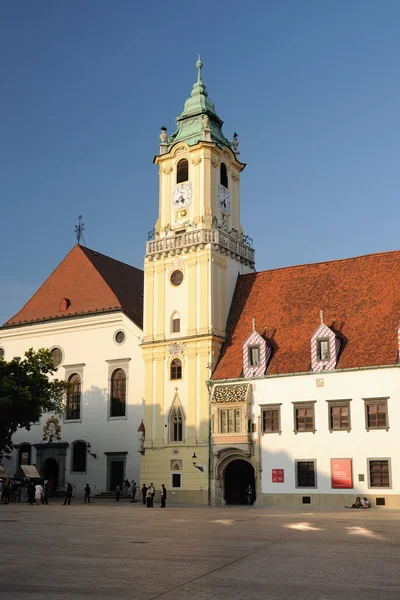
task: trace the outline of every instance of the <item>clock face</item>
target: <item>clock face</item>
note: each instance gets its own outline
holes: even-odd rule
[[[228,189],[220,185],[218,185],[218,205],[221,211],[225,213],[230,215],[231,213],[231,195]]]
[[[191,182],[186,182],[177,185],[173,190],[172,195],[172,203],[175,209],[179,209],[190,205],[192,201],[192,186]]]

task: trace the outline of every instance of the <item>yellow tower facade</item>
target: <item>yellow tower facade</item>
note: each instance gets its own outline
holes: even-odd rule
[[[206,383],[218,358],[225,336],[226,324],[237,276],[254,270],[254,252],[240,225],[240,175],[245,165],[239,161],[237,134],[231,143],[222,134],[222,123],[201,79],[202,62],[197,63],[198,79],[181,115],[177,119],[178,130],[170,137],[164,127],[161,131],[159,152],[154,161],[159,169],[159,213],[154,232],[154,239],[147,242],[144,271],[145,275],[144,298],[144,336],[142,345],[145,367],[145,388],[144,435],[141,466],[141,483],[153,483],[158,491],[164,483],[172,502],[209,503],[209,395]]]

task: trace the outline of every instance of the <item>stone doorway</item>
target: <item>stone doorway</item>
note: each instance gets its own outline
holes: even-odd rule
[[[66,466],[67,449],[70,443],[64,442],[48,442],[46,443],[33,444],[36,449],[36,466],[39,472],[44,479],[47,479],[46,474],[52,473],[54,477],[57,474],[57,487],[53,483],[53,491],[60,490],[64,490],[65,486]]]
[[[252,485],[253,495],[253,501],[255,501],[256,488],[254,467],[247,461],[242,459],[238,459],[229,463],[226,467],[224,473],[224,497],[226,504],[247,504],[247,491],[248,485]]]

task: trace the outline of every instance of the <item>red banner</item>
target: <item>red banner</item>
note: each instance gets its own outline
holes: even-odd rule
[[[333,489],[353,489],[352,476],[352,459],[331,459],[331,485]]]
[[[282,469],[272,469],[272,482],[283,483],[284,481],[284,470]]]

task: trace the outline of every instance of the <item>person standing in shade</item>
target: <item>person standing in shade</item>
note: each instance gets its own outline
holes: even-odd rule
[[[30,505],[33,505],[34,504],[35,496],[35,487],[34,483],[30,480],[27,487],[28,501]]]
[[[248,506],[251,507],[253,503],[253,493],[251,484],[249,484],[246,493],[248,502]]]
[[[43,489],[42,485],[41,484],[37,484],[36,486],[35,484],[35,500],[36,504],[40,504],[42,499]]]
[[[150,484],[151,496],[151,507],[154,507],[155,488],[153,485],[153,483]]]
[[[143,506],[144,505],[146,504],[146,500],[147,490],[148,489],[145,483],[144,483],[141,489],[142,498],[143,502]]]
[[[48,501],[50,489],[49,486],[48,481],[46,481],[44,485],[43,492],[43,496],[42,503],[48,505]]]
[[[162,484],[161,493],[161,506],[159,507],[166,507],[167,492],[164,484]]]
[[[146,498],[146,507],[152,507],[152,498],[151,487],[149,487],[148,489],[147,487]]]
[[[72,485],[69,483],[68,482],[67,486],[65,498],[63,504],[64,505],[70,505],[71,503],[72,494],[73,490]]]
[[[115,488],[116,496],[116,502],[119,502],[120,498],[121,488],[119,485],[116,485],[116,490]]]
[[[84,503],[90,503],[91,488],[90,487],[88,483],[87,483],[84,489]]]

